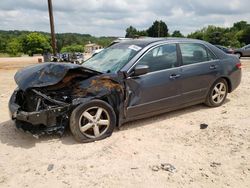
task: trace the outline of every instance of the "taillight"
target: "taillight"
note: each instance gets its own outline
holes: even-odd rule
[[[240,62],[236,64],[236,67],[239,69],[241,69],[242,64]]]

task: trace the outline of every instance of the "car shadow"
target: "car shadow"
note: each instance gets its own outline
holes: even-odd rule
[[[120,127],[119,131],[124,131],[135,128],[140,127],[146,126],[152,123],[164,121],[167,119],[171,119],[182,115],[192,113],[196,111],[212,109],[204,104],[198,104],[196,105],[190,106],[172,111],[164,113],[150,117],[133,121],[125,123],[125,124]],[[231,100],[227,98],[226,99],[224,102],[225,105],[227,103]]]
[[[58,135],[44,135],[38,138],[36,138],[29,133],[26,133],[16,128],[14,122],[11,120],[0,123],[0,143],[15,147],[20,147],[28,149],[33,147],[37,145],[36,144],[44,142],[49,141],[51,142],[60,140],[63,144],[71,145],[73,144],[77,144],[77,143],[73,138],[70,133],[68,129],[62,137]]]
[[[68,145],[79,144],[79,143],[75,141],[68,128],[62,137],[58,136],[60,135],[45,135],[38,138],[33,137],[32,135],[19,130],[15,127],[14,122],[11,120],[0,123],[0,143],[15,147],[21,147],[27,149],[31,148],[36,146],[36,144],[44,142],[55,142],[59,141],[63,144]],[[119,130],[115,130],[115,132],[120,131],[124,131],[135,128],[140,127],[146,126],[152,123],[159,122],[176,117],[181,116],[181,115],[191,113],[196,111],[209,109],[210,108],[202,104],[198,104],[200,105],[196,105],[177,110],[170,112],[165,113],[151,117],[126,123],[124,125],[123,124]],[[226,99],[225,103],[229,102],[231,100],[227,99]]]

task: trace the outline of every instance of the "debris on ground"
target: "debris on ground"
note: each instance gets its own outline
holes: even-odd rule
[[[209,165],[212,167],[216,167],[221,165],[221,163],[217,162],[213,162]]]
[[[1,176],[0,179],[0,183],[4,183],[5,182],[7,178],[5,176]]]
[[[206,129],[208,126],[208,124],[203,123],[201,124],[200,125],[200,129]]]
[[[71,184],[67,181],[63,181],[61,182],[67,185],[69,185]]]
[[[208,178],[209,176],[209,175],[203,172],[200,174],[204,177]]]
[[[137,167],[131,167],[131,170],[135,170],[139,168]]]
[[[154,165],[150,168],[154,171],[159,171],[160,169],[160,167],[156,165]]]
[[[53,170],[54,166],[54,164],[49,164],[47,168],[48,172],[49,171]]]
[[[151,168],[153,171],[157,171],[161,170],[166,171],[173,173],[177,171],[176,169],[172,164],[168,163],[161,163],[161,165],[155,165],[151,166]]]
[[[162,163],[161,165],[161,169],[172,173],[176,172],[176,168],[171,164],[167,163]]]

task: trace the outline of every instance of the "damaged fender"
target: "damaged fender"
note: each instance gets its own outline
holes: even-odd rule
[[[33,134],[38,134],[36,130],[38,130],[43,134],[50,130],[62,133],[69,122],[70,115],[76,106],[83,104],[93,99],[100,99],[109,103],[113,108],[119,119],[123,119],[123,113],[124,87],[117,74],[104,74],[84,68],[83,66],[63,63],[45,63],[26,68],[17,72],[15,76],[15,80],[18,86],[18,89],[14,91],[9,103],[10,114],[12,119],[15,120],[18,128],[26,129]]]

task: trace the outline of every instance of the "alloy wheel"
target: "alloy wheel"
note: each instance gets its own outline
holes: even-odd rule
[[[220,82],[216,84],[213,90],[212,94],[212,98],[213,102],[217,104],[221,103],[224,99],[226,95],[226,85],[224,83]]]
[[[91,107],[84,111],[80,117],[79,122],[79,127],[82,134],[89,138],[97,138],[103,135],[108,129],[110,125],[110,117],[108,113],[104,108],[98,107]]]

